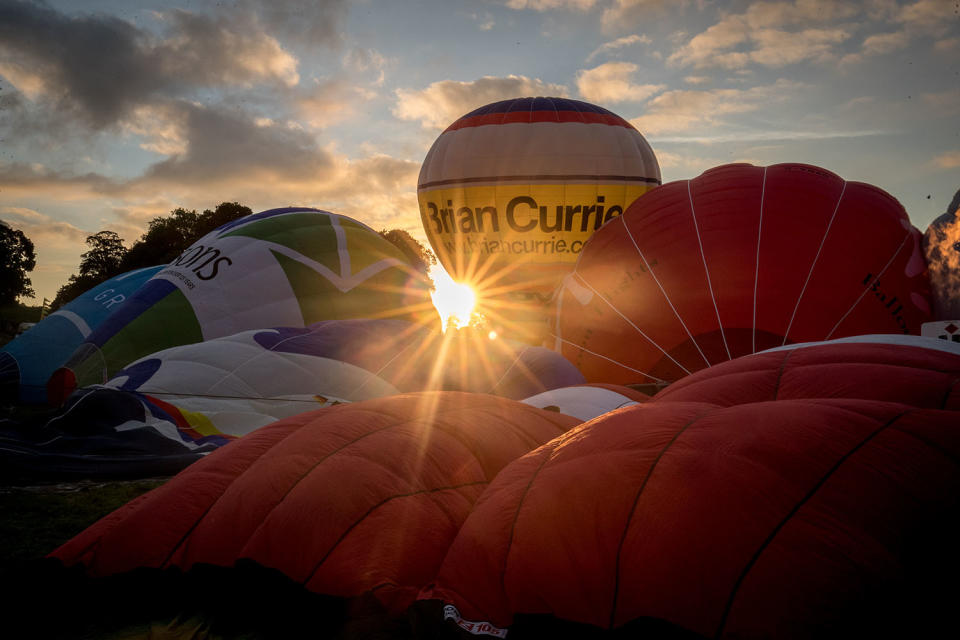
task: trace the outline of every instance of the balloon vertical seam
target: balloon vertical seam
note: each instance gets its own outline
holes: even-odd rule
[[[728,345],[717,305],[708,267],[703,247],[702,240],[697,221],[692,195],[691,185],[692,181],[688,180],[686,184],[691,213],[700,251],[711,299],[716,315],[717,320],[721,335],[728,358],[728,360],[733,359]],[[711,365],[708,360],[708,366],[713,366]]]
[[[899,413],[885,423],[878,427],[840,458],[791,510],[770,533],[757,549],[744,568],[732,587],[727,603],[714,637],[719,639],[722,635],[738,592],[747,575],[757,563],[763,552],[767,549],[774,539],[787,524],[816,494],[842,465],[881,433],[906,415],[916,412],[918,408],[911,408]]]
[[[844,180],[842,188],[833,212],[825,230],[819,246],[809,270],[805,281],[797,300],[781,344],[781,346],[786,344],[796,315],[806,290],[823,249],[844,197],[848,182]]]
[[[689,375],[691,372],[670,355],[667,351],[643,332],[638,326],[611,303],[606,298],[581,276],[577,277],[589,288],[605,303],[618,315],[634,328],[641,336],[653,345],[682,370]]]
[[[905,245],[910,236],[909,230],[907,231],[900,245],[895,249],[887,262],[877,275],[869,281],[863,291],[860,295],[822,340],[829,340],[833,334],[854,309],[858,306],[860,302],[885,273]]]
[[[752,338],[751,352],[756,353],[757,304],[759,275],[760,253],[762,234],[763,219],[765,198],[765,191],[768,167],[764,167],[761,189],[761,196],[759,218],[757,240],[757,246],[755,268],[755,275],[753,297],[753,315]]]
[[[722,410],[720,407],[712,406],[695,416],[675,433],[668,443],[662,447],[648,469],[635,495],[620,538],[614,564],[614,585],[608,629],[614,629],[619,593],[621,556],[632,521],[641,497],[659,463],[667,452],[688,429],[710,413]]]
[[[704,360],[705,364],[709,367],[710,363],[706,356],[693,336],[680,315],[659,279],[657,277],[652,267],[645,257],[628,226],[625,219],[625,214],[619,218],[623,224],[628,236],[636,249],[643,262],[645,267],[657,285],[677,319]]]

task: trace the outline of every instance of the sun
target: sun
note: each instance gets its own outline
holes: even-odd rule
[[[473,319],[476,302],[476,295],[473,289],[467,284],[455,282],[439,263],[430,267],[429,274],[436,288],[430,293],[442,323],[442,329],[444,333],[451,324],[458,329],[468,326]]]

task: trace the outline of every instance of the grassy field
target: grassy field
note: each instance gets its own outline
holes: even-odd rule
[[[28,560],[43,557],[99,519],[136,497],[164,483],[168,478],[126,481],[85,481],[19,486],[14,485],[0,486],[0,574]]]

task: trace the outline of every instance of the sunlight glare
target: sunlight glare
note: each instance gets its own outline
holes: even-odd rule
[[[458,329],[470,325],[476,302],[476,296],[472,288],[465,284],[455,282],[438,262],[430,267],[429,274],[436,288],[431,292],[432,301],[441,319],[443,333],[451,323]]]

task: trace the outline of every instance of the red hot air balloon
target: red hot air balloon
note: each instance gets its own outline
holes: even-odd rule
[[[433,587],[421,595],[424,624],[483,628],[512,637],[598,637],[600,629],[622,632],[614,637],[812,638],[833,637],[935,637],[938,624],[957,625],[950,603],[959,595],[954,578],[960,565],[955,539],[960,532],[960,347],[934,339],[915,338],[914,344],[827,343],[752,355],[694,374],[646,403],[601,415],[506,466],[488,488],[452,543]]]
[[[559,298],[555,328],[556,347],[592,381],[613,383],[668,382],[720,362],[779,345],[874,333],[919,334],[920,325],[930,318],[929,283],[918,230],[912,226],[902,206],[886,192],[868,184],[846,181],[827,170],[804,164],[782,164],[765,167],[736,163],[711,169],[695,179],[669,183],[642,196],[619,218],[601,228],[586,244],[573,273],[565,279]]]

